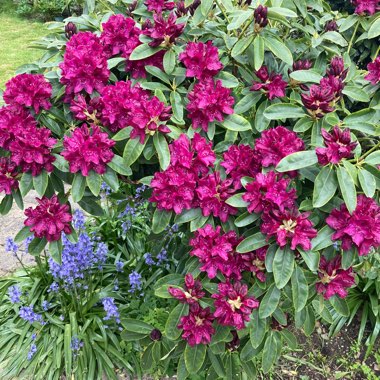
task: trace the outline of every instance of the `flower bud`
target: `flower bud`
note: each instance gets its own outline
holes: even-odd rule
[[[255,27],[255,31],[258,32],[268,24],[267,14],[268,12],[268,8],[264,6],[260,5],[255,9],[254,13]]]
[[[237,351],[240,345],[240,340],[236,331],[234,330],[235,331],[231,331],[233,338],[231,341],[226,344],[226,346],[227,350],[232,351]]]
[[[160,341],[162,336],[162,334],[160,330],[158,329],[153,329],[150,334],[150,336],[151,340],[156,341]]]
[[[77,34],[77,29],[76,25],[72,22],[70,22],[66,24],[65,29],[65,35],[67,39],[70,39],[73,35]]]
[[[338,31],[338,26],[335,20],[331,20],[327,22],[326,21],[325,28],[324,26],[325,31]]]
[[[135,0],[134,2],[127,7],[126,12],[125,12],[127,16],[132,17],[132,12],[136,9],[137,5],[137,1]]]

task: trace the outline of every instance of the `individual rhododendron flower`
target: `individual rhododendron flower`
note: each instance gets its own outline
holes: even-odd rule
[[[33,232],[36,237],[41,238],[46,238],[48,242],[60,240],[61,236],[61,233],[69,234],[72,232],[70,224],[72,217],[71,213],[69,211],[70,208],[68,204],[60,204],[57,196],[55,194],[50,198],[45,197],[40,198],[36,198],[38,205],[34,208],[31,207],[25,210],[25,214],[28,218],[23,222],[26,226],[30,227],[30,231]]]
[[[343,81],[346,77],[348,72],[348,68],[344,70],[344,62],[342,57],[335,56],[337,57],[333,57],[327,70],[326,69],[326,73],[328,76],[332,76]]]
[[[198,43],[192,42],[187,43],[185,51],[179,55],[179,60],[185,65],[186,69],[186,77],[194,77],[200,80],[210,77],[215,76],[223,67],[222,63],[219,60],[218,51],[217,47],[213,46],[212,41],[208,41],[207,43],[199,42]]]
[[[321,118],[327,113],[333,112],[334,108],[332,105],[335,95],[333,88],[331,86],[313,85],[309,88],[309,93],[305,93],[301,94],[301,99],[305,107],[309,113],[316,118]]]
[[[148,200],[151,202],[156,202],[158,210],[166,210],[170,211],[173,210],[176,214],[180,214],[183,210],[192,208],[195,198],[196,179],[193,171],[179,166],[168,166],[170,167],[163,172],[156,172],[150,186],[153,188],[152,197]]]
[[[49,110],[51,106],[49,100],[52,94],[52,85],[47,81],[43,75],[39,74],[20,74],[10,79],[6,84],[6,88],[3,94],[3,99],[8,105],[32,107],[37,115],[41,109]]]
[[[72,37],[67,44],[63,62],[59,66],[62,71],[60,82],[66,86],[66,100],[70,100],[73,96],[83,91],[91,95],[95,91],[101,92],[109,79],[110,73],[107,63],[107,57],[99,38],[94,34],[90,32],[80,32]]]
[[[296,189],[288,189],[290,183],[290,179],[281,178],[281,175],[272,171],[265,174],[259,173],[256,176],[254,181],[246,185],[246,193],[242,196],[243,200],[249,203],[247,208],[248,212],[253,213],[268,212],[274,209],[278,209],[283,212],[285,208],[291,208],[294,206],[296,197]]]
[[[357,248],[360,256],[366,255],[370,252],[371,248],[378,248],[380,245],[380,207],[376,202],[376,201],[363,195],[359,195],[357,199],[357,206],[351,216],[347,209],[346,205],[342,204],[339,209],[334,209],[326,220],[327,224],[336,231],[332,236],[332,240],[340,240],[342,243],[342,250],[350,250],[353,246]]]
[[[51,137],[51,131],[46,128],[38,128],[34,126],[30,126],[30,127],[19,130],[14,141],[10,143],[9,150],[11,153],[11,160],[20,167],[22,172],[31,172],[32,176],[38,176],[44,168],[48,172],[53,172],[53,167],[52,163],[55,161],[55,157],[51,153],[52,148],[56,144],[57,140]]]
[[[268,8],[264,6],[260,5],[255,9],[254,14],[254,20],[255,24],[254,26],[255,32],[260,32],[260,30],[266,26],[267,26],[268,22],[267,13],[268,15]]]
[[[218,293],[211,295],[215,299],[214,304],[216,309],[214,315],[218,323],[224,326],[232,326],[239,330],[245,328],[245,322],[248,322],[253,309],[257,309],[259,306],[259,302],[253,297],[248,296],[248,289],[247,285],[237,282],[233,284],[227,282],[218,284]]]
[[[268,247],[262,247],[253,252],[245,254],[241,254],[243,262],[243,266],[244,270],[254,273],[257,278],[260,282],[266,282],[266,277],[265,273],[266,269],[265,264],[265,259]]]
[[[380,10],[380,4],[379,0],[352,0],[353,5],[357,8],[355,8],[355,13],[361,15],[365,16],[368,15],[372,15],[376,13],[376,12]]]
[[[111,16],[107,22],[102,24],[102,32],[100,36],[100,40],[104,47],[107,57],[111,57],[120,54],[122,57],[129,58],[132,52],[140,43],[139,38],[141,31],[136,25],[135,21],[131,18],[126,17],[120,14],[116,14]]]
[[[111,149],[115,145],[115,141],[108,138],[108,134],[101,131],[98,126],[93,126],[90,129],[86,124],[81,127],[79,127],[74,130],[71,136],[65,136],[63,143],[64,149],[61,154],[69,163],[70,167],[70,172],[73,173],[80,171],[83,176],[88,176],[90,170],[94,170],[97,174],[104,174],[106,170],[106,164],[112,161],[114,154]]]
[[[180,318],[180,323],[177,327],[183,330],[182,338],[186,340],[190,346],[194,346],[200,344],[210,344],[212,336],[215,332],[215,330],[212,325],[214,318],[211,312],[209,307],[203,309],[198,303],[190,304],[189,314]]]
[[[252,91],[256,91],[263,90],[269,100],[273,100],[273,99],[285,96],[285,92],[287,84],[287,82],[283,80],[282,74],[276,74],[272,71],[269,75],[268,69],[266,66],[262,66],[258,71],[255,71],[255,75],[257,76],[260,81],[254,81],[250,89]]]
[[[201,0],[194,0],[192,4],[187,7],[185,5],[185,1],[177,1],[176,4],[176,15],[180,17],[183,16],[187,15],[189,13],[192,15],[194,15],[194,13],[201,3]]]
[[[329,20],[331,21],[327,21],[324,27],[324,30],[327,31],[338,31],[339,29],[336,21],[334,20]]]
[[[341,257],[342,256],[338,255],[333,259],[329,261],[323,256],[321,257],[318,272],[319,280],[316,284],[316,289],[319,294],[323,294],[323,297],[327,300],[336,295],[341,298],[345,298],[348,294],[347,289],[353,286],[355,283],[354,273],[352,271],[352,266],[345,271],[341,266]]]
[[[234,99],[231,95],[231,90],[222,86],[221,80],[214,81],[214,80],[210,78],[200,82],[195,85],[192,91],[189,92],[188,96],[189,102],[187,106],[188,116],[192,121],[193,128],[196,129],[200,127],[206,132],[208,131],[208,126],[210,122],[217,121],[222,122],[224,119],[224,115],[230,115],[234,113],[232,106],[234,105]]]
[[[103,90],[101,99],[100,100],[102,109],[101,112],[101,120],[113,133],[121,129],[132,125],[132,119],[136,110],[142,107],[142,102],[149,99],[149,92],[141,88],[139,84],[132,86],[132,81],[119,81],[113,85],[109,85]]]
[[[70,110],[75,118],[79,120],[86,120],[94,122],[98,122],[98,120],[101,116],[102,105],[99,97],[95,97],[91,99],[90,96],[86,97],[82,95],[78,95],[76,98],[71,101],[70,106]]]
[[[275,166],[281,161],[281,159],[293,153],[304,150],[304,144],[303,140],[299,138],[295,132],[289,130],[282,126],[279,126],[265,131],[260,135],[262,136],[255,141],[255,151],[262,156],[262,166],[266,167]]]
[[[169,147],[171,155],[171,165],[178,165],[188,169],[193,169],[194,173],[198,176],[198,174],[207,174],[209,170],[208,168],[214,165],[216,157],[212,149],[212,142],[207,142],[207,140],[198,133],[195,133],[193,139],[189,140],[188,136],[182,133],[179,138],[171,143]]]
[[[167,106],[156,97],[155,96],[151,99],[142,99],[140,107],[135,109],[132,115],[132,120],[131,125],[133,128],[130,135],[131,138],[137,138],[144,144],[146,135],[154,135],[157,131],[163,133],[170,133],[170,129],[165,125],[161,123],[171,119],[171,106]]]
[[[353,151],[357,145],[357,143],[351,141],[351,137],[349,127],[342,130],[338,126],[334,126],[334,127],[331,133],[327,132],[324,128],[321,132],[324,140],[324,145],[327,147],[320,147],[316,148],[316,152],[318,159],[319,164],[326,165],[330,163],[334,164],[338,164],[342,159],[352,157]]]
[[[206,294],[202,290],[202,284],[199,280],[195,280],[191,274],[186,274],[185,279],[185,285],[183,290],[169,286],[168,291],[173,297],[177,299],[182,303],[187,303],[189,304],[196,303]]]
[[[19,174],[16,164],[10,161],[10,159],[5,157],[0,157],[0,193],[3,192],[6,194],[11,194],[13,190],[18,188],[18,182],[17,178]]]
[[[148,44],[152,47],[164,46],[167,47],[172,45],[175,41],[182,33],[185,27],[184,23],[180,24],[176,24],[177,19],[174,13],[172,11],[166,20],[162,14],[154,14],[154,25],[151,25],[142,32],[153,40]]]
[[[257,152],[248,145],[242,145],[231,145],[227,151],[223,155],[223,160],[220,165],[225,168],[226,172],[233,180],[234,188],[239,190],[242,186],[241,181],[242,177],[246,176],[253,177],[261,171],[261,156],[257,154]]]
[[[363,78],[365,79],[368,81],[369,81],[374,85],[378,84],[380,81],[380,56],[378,56],[375,60],[367,65],[368,72],[370,72]]]
[[[162,0],[145,0],[144,3],[147,7],[148,11],[152,12],[161,13],[166,10],[173,10],[176,4],[172,1]]]
[[[0,147],[4,149],[8,150],[10,143],[15,140],[15,135],[20,131],[24,129],[29,129],[37,126],[37,122],[30,114],[26,109],[20,107],[10,106],[6,106],[1,108],[0,109]]]
[[[311,250],[311,239],[317,236],[317,230],[313,228],[313,224],[308,218],[311,213],[300,213],[294,209],[292,210],[284,210],[286,211],[274,210],[269,213],[264,213],[262,217],[263,222],[261,226],[261,232],[266,235],[268,239],[273,236],[275,237],[277,242],[280,247],[285,247],[289,242],[291,250],[296,250],[297,245],[298,246],[305,250]]]
[[[217,225],[216,230],[209,224],[204,227],[199,229],[195,232],[194,237],[190,240],[190,244],[193,248],[189,255],[196,256],[202,265],[200,269],[206,272],[209,278],[214,278],[219,270],[226,278],[230,278],[241,279],[241,274],[243,267],[242,254],[237,254],[235,250],[241,239],[239,239],[234,231],[230,231],[224,234],[221,233],[221,227]]]
[[[222,222],[226,222],[229,216],[237,214],[237,209],[227,204],[225,201],[235,193],[235,189],[232,186],[232,179],[221,180],[219,172],[216,172],[200,179],[196,191],[199,201],[199,206],[201,209],[204,216],[212,215],[215,217],[219,217]]]

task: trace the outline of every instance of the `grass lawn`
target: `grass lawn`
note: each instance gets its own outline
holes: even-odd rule
[[[45,35],[47,30],[45,25],[43,23],[33,22],[30,20],[22,19],[8,12],[0,13],[0,89],[4,89],[4,83],[13,76],[16,69],[19,66],[27,63],[31,63],[40,57],[43,53],[41,50],[29,48],[30,43],[35,40],[40,38]]]

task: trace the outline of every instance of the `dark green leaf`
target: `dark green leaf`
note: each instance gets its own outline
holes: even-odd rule
[[[74,175],[74,179],[72,185],[71,194],[74,202],[79,202],[83,197],[85,191],[86,185],[86,177],[84,177],[81,173],[77,173]]]
[[[127,127],[122,129],[117,133],[111,138],[115,141],[122,141],[129,138],[131,133],[132,129],[131,127]]]
[[[149,324],[139,320],[128,318],[124,318],[120,321],[125,329],[126,330],[132,332],[148,335],[151,333],[154,328],[154,327]]]
[[[236,114],[232,114],[234,115],[228,115],[221,124],[223,127],[229,130],[234,131],[247,131],[252,129],[250,124],[248,120],[247,120],[241,116]]]
[[[362,169],[358,171],[358,177],[361,187],[363,191],[367,197],[371,198],[374,196],[376,189],[376,180],[374,176],[371,173],[364,169]]]
[[[281,295],[281,291],[274,285],[276,284],[272,284],[267,291],[264,297],[261,301],[259,309],[259,317],[262,319],[266,318],[272,315],[276,309],[278,305]]]
[[[330,199],[334,196],[337,189],[338,185],[337,177],[334,169],[330,166],[324,166],[319,173],[316,178],[314,186],[313,197],[313,206],[317,208],[324,206]]]
[[[154,136],[153,140],[155,148],[157,152],[160,164],[160,166],[162,170],[166,170],[170,163],[170,153],[168,144],[165,137],[160,133],[156,133]]]
[[[225,201],[228,205],[239,208],[248,208],[246,207],[250,204],[248,203],[242,199],[243,193],[237,193],[239,194],[235,194],[229,198]]]
[[[264,115],[267,119],[272,120],[280,120],[290,118],[301,118],[305,116],[304,110],[300,107],[296,105],[288,103],[276,103],[278,104],[273,104],[266,108]]]
[[[245,253],[250,252],[267,245],[268,244],[266,238],[266,236],[259,232],[246,238],[237,246],[236,251],[239,253]]]
[[[35,237],[29,245],[28,247],[28,251],[31,255],[36,256],[37,256],[42,252],[45,247],[47,243],[47,240],[44,238],[42,239]]]
[[[264,39],[257,34],[255,38],[253,43],[254,59],[254,66],[255,70],[259,70],[263,64],[264,60],[264,51],[265,53]]]
[[[125,159],[125,164],[128,168],[129,167],[138,159],[143,151],[148,139],[146,136],[144,144],[141,144],[138,138],[136,139],[130,139],[125,146],[123,154],[123,158]]]
[[[44,195],[48,185],[48,174],[46,170],[42,170],[42,171],[38,176],[34,176],[33,179],[33,184],[34,188],[37,192],[39,196],[43,196]]]
[[[283,158],[277,165],[276,170],[280,172],[284,172],[301,169],[306,167],[311,166],[318,162],[318,159],[314,150],[308,151],[302,151],[293,153]]]
[[[291,51],[288,48],[283,42],[278,40],[273,37],[269,36],[264,39],[265,43],[265,47],[272,51],[273,54],[289,65],[293,65],[293,59]]]
[[[266,326],[267,328],[266,320],[259,317],[259,312],[255,309],[252,314],[252,328],[250,328],[250,341],[253,348],[258,348],[262,342],[265,336],[267,330]]]
[[[170,211],[156,209],[153,216],[152,225],[152,229],[155,234],[158,234],[162,232],[166,228],[170,221],[172,214]]]
[[[56,241],[54,241],[49,243],[49,252],[51,256],[55,262],[61,265],[62,263],[61,254],[62,256],[62,241],[60,240]]]
[[[86,176],[86,181],[87,185],[91,191],[95,196],[98,196],[99,195],[102,182],[102,177],[97,173],[93,170],[90,170],[87,177]]]
[[[279,247],[276,252],[273,262],[273,272],[276,285],[278,289],[281,289],[287,284],[291,277],[294,269],[294,253],[287,245],[283,249]]]
[[[117,155],[116,154],[113,158],[113,160],[107,164],[110,168],[111,168],[117,173],[128,176],[132,174],[132,172],[130,168],[127,164],[127,160]]]
[[[177,340],[180,336],[181,334],[181,330],[177,327],[180,322],[181,317],[187,313],[188,311],[188,305],[186,304],[178,304],[171,312],[167,320],[165,327],[165,334],[168,339],[173,341]]]
[[[17,234],[14,239],[15,242],[18,243],[22,243],[25,239],[33,234],[30,230],[30,227],[26,226],[24,226]]]
[[[158,47],[153,48],[148,45],[148,43],[144,43],[136,47],[132,52],[129,58],[129,60],[133,61],[136,60],[141,60],[150,57],[162,49]]]
[[[189,373],[191,374],[195,374],[200,370],[203,365],[205,359],[206,351],[206,346],[202,344],[196,345],[192,348],[188,343],[185,349],[184,356],[186,367]]]
[[[291,280],[292,291],[293,305],[296,312],[301,311],[306,305],[308,298],[308,285],[303,271],[297,264],[292,275]]]
[[[277,357],[277,342],[273,333],[273,331],[268,337],[265,343],[263,351],[262,360],[262,369],[265,374],[268,373],[276,361]]]
[[[341,315],[345,317],[349,317],[350,313],[349,308],[345,299],[340,298],[336,295],[335,295],[329,299],[330,302],[336,312]]]
[[[103,174],[103,178],[107,185],[110,186],[113,191],[118,191],[119,187],[119,181],[117,175],[115,171],[109,167],[107,167],[107,169],[105,173]]]
[[[173,72],[175,67],[176,61],[176,57],[175,52],[171,49],[167,51],[166,52],[164,56],[163,63],[163,64],[165,72],[169,75]]]
[[[345,167],[339,166],[337,169],[337,176],[339,185],[343,198],[348,210],[351,214],[355,210],[357,202],[357,197],[356,190],[354,182],[352,178],[348,172]]]
[[[332,245],[333,244],[331,238],[335,231],[330,228],[330,227],[326,225],[322,229],[318,231],[318,235],[312,241],[312,250],[314,251],[318,251],[328,247]]]

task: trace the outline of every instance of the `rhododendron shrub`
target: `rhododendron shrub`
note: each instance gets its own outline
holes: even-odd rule
[[[22,208],[22,199],[33,187],[39,195],[37,207],[26,210],[25,226],[19,234],[18,240],[34,235],[28,251],[38,256],[48,242],[54,259],[60,261],[62,231],[73,242],[76,238],[72,228],[69,198],[93,216],[104,213],[98,202],[103,181],[115,191],[122,182],[144,184],[150,188],[148,197],[153,211],[152,229],[157,240],[171,222],[177,224],[185,236],[176,272],[156,281],[156,297],[172,298],[177,304],[169,314],[165,331],[152,333],[152,342],[145,347],[144,363],[177,361],[180,378],[208,369],[212,378],[223,378],[226,372],[244,373],[252,379],[259,359],[266,374],[279,357],[283,347],[294,348],[294,338],[286,325],[311,334],[316,320],[332,323],[331,310],[347,316],[346,296],[356,284],[356,272],[380,246],[379,166],[380,106],[380,59],[377,42],[380,34],[378,1],[353,1],[354,15],[333,13],[326,2],[289,0],[281,2],[230,1],[143,1],[133,2],[109,1],[112,12],[70,19],[65,36],[62,23],[51,26],[56,35],[44,41],[49,54],[34,66],[28,66],[6,84],[3,99],[5,104],[0,110],[0,190],[5,194],[0,207],[3,214],[10,210],[13,200]],[[147,336],[143,326],[136,323],[130,329],[136,340]]]

